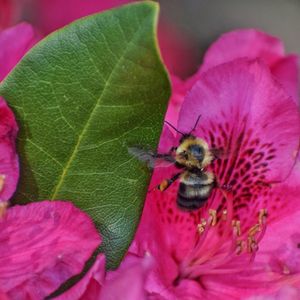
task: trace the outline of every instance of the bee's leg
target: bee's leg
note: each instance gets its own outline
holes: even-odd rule
[[[177,150],[177,147],[171,147],[169,151],[169,155],[173,153],[173,152]]]
[[[173,152],[176,151],[177,147],[173,147],[168,151],[169,152],[164,154],[162,153],[157,153],[153,156],[156,158],[161,158],[170,159],[168,158],[172,157]]]
[[[168,179],[164,179],[161,183],[149,191],[150,193],[153,190],[158,189],[158,190],[163,192],[164,191],[168,189],[179,177],[181,173],[182,172],[175,174],[174,176]]]
[[[170,187],[179,177],[181,173],[178,173],[176,174],[172,177],[169,179],[164,179],[157,187],[158,190],[163,191],[164,191]]]

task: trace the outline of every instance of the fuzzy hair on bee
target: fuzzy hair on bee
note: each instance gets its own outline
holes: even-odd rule
[[[184,211],[194,211],[204,206],[209,198],[213,190],[217,185],[214,174],[207,169],[214,159],[218,158],[218,154],[222,152],[218,149],[211,149],[206,141],[193,135],[192,133],[197,126],[200,116],[199,116],[192,130],[188,133],[183,133],[176,129],[173,125],[166,121],[164,122],[166,123],[182,136],[177,147],[172,147],[168,153],[164,154],[156,153],[150,150],[144,150],[138,147],[130,147],[129,152],[140,160],[146,162],[150,168],[154,167],[175,165],[180,171],[172,177],[168,179],[164,179],[156,188],[162,192],[167,190],[178,178],[180,182],[176,200],[178,208]]]
[[[177,164],[182,165],[189,169],[197,168],[198,169],[202,169],[208,166],[213,161],[214,157],[212,153],[209,148],[208,144],[202,139],[198,138],[191,134],[182,137],[179,145],[176,150],[175,161],[176,159]]]

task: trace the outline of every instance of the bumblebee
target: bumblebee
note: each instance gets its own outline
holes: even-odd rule
[[[171,178],[163,180],[156,188],[161,191],[166,191],[178,178],[180,181],[177,197],[177,206],[182,210],[189,211],[193,211],[198,209],[205,205],[213,190],[217,185],[215,177],[213,173],[206,169],[221,152],[217,149],[210,149],[206,141],[193,135],[192,133],[197,126],[200,116],[199,116],[192,130],[188,133],[183,133],[179,131],[171,124],[166,121],[165,122],[175,130],[182,135],[178,147],[172,147],[168,154],[162,154],[151,151],[146,151],[136,147],[129,148],[129,153],[135,156],[142,161],[146,161],[150,168],[163,164],[165,166],[173,165],[182,170]]]

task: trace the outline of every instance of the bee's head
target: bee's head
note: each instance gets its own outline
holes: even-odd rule
[[[212,160],[212,156],[209,150],[208,144],[204,140],[197,138],[192,135],[188,135],[190,136],[185,136],[180,140],[180,144],[176,151],[176,161],[181,164],[189,168],[202,168],[210,164]]]

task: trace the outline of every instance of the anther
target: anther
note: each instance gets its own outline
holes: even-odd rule
[[[4,185],[6,176],[2,174],[0,176],[0,193],[3,189]]]
[[[235,251],[237,255],[240,255],[242,252],[244,248],[244,241],[242,240],[237,240],[236,243],[236,249]]]
[[[201,234],[204,232],[206,224],[207,224],[205,219],[201,219],[201,223],[197,225],[197,229],[200,235]]]
[[[268,216],[267,209],[261,209],[259,213],[259,223],[260,225],[265,224],[267,216]]]
[[[226,221],[228,212],[227,211],[225,208],[222,212],[222,220],[225,221]]]
[[[253,237],[257,234],[256,233],[260,232],[261,228],[260,229],[260,224],[256,224],[250,228],[248,232],[249,237]]]
[[[211,216],[211,220],[210,224],[211,226],[215,226],[217,222],[217,214],[216,210],[210,209],[209,210],[209,215]]]
[[[257,251],[258,249],[258,247],[257,242],[256,242],[254,237],[253,236],[249,236],[248,239],[247,248],[248,252],[252,253]]]
[[[237,236],[241,236],[241,230],[240,221],[238,220],[232,220],[232,225],[234,229],[234,231]]]

